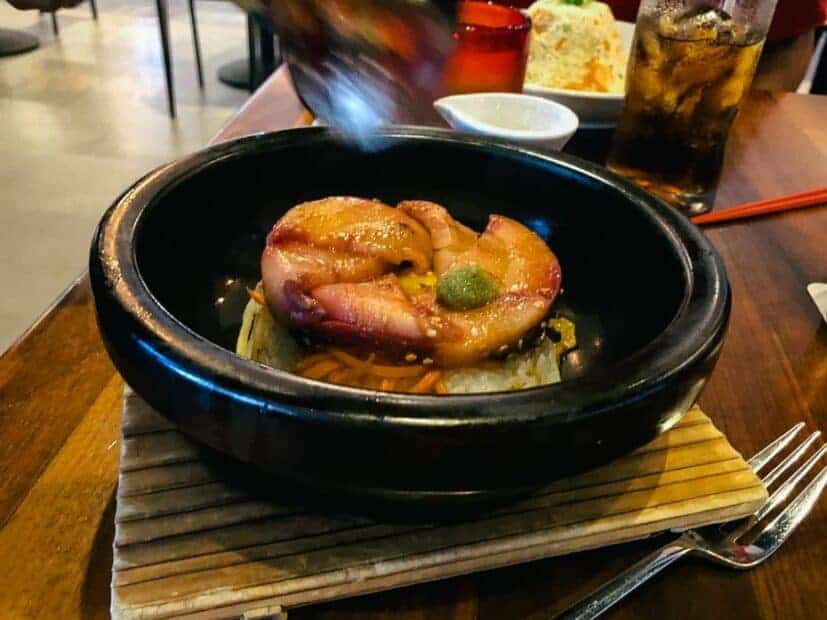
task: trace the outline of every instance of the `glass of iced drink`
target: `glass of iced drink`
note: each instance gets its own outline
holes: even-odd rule
[[[624,108],[613,141],[607,166],[691,215],[708,211],[712,205],[722,165],[727,136],[742,100],[750,86],[777,0],[642,0],[638,15],[634,41],[629,62]]]

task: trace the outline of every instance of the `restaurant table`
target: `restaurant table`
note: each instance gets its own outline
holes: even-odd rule
[[[84,275],[73,283],[0,359],[0,618],[94,618],[108,615],[113,520],[119,448],[122,383],[107,357],[96,328],[88,278]],[[736,448],[749,455],[798,421],[812,429],[827,429],[827,328],[805,290],[806,283],[827,280],[827,208],[819,207],[713,227],[706,231],[726,263],[733,292],[732,319],[720,362],[700,400],[703,408]],[[290,618],[451,619],[543,618],[561,610],[665,541],[664,537],[544,560],[494,571],[291,611]],[[755,570],[742,574],[688,560],[664,573],[609,612],[607,618],[818,618],[827,606],[827,500],[823,499],[775,557]],[[720,207],[825,185],[827,173],[827,98],[792,94],[752,93],[734,129],[718,197]],[[216,136],[216,140],[308,123],[284,68],[274,74]],[[577,151],[597,153],[606,135],[582,136],[571,147]]]

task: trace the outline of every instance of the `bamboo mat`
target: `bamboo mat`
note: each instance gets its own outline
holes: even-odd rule
[[[677,426],[629,456],[579,476],[554,483],[537,495],[463,523],[433,526],[383,523],[363,517],[313,512],[298,506],[255,497],[221,477],[192,443],[132,392],[125,395],[112,582],[112,613],[114,618],[280,618],[287,608],[414,584],[640,538],[668,529],[711,523],[752,513],[767,495],[764,488],[739,455],[700,409],[694,407]]]

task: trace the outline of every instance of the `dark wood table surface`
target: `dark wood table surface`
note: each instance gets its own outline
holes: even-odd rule
[[[107,358],[96,329],[88,280],[82,275],[0,359],[0,618],[94,618],[107,616],[118,449],[122,382]],[[725,260],[735,297],[731,325],[720,361],[700,403],[737,449],[748,455],[796,422],[804,421],[810,429],[827,429],[827,328],[804,289],[810,281],[827,281],[827,208],[821,207],[710,228],[707,233]],[[660,538],[299,610],[290,618],[396,618],[459,619],[542,618],[562,609],[664,541]],[[689,560],[670,569],[608,614],[608,618],[819,618],[827,607],[827,500],[823,499],[808,519],[770,562],[748,573],[734,573]],[[734,130],[718,199],[719,208],[827,184],[827,97],[757,93],[748,100]],[[217,135],[216,140],[308,122],[285,74],[279,70]],[[571,148],[595,156],[605,138],[582,136]]]

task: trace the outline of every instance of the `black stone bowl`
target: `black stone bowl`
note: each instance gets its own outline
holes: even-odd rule
[[[93,240],[90,269],[100,329],[111,357],[126,381],[148,402],[196,440],[318,494],[332,493],[368,501],[445,506],[511,496],[604,462],[644,444],[675,423],[695,401],[714,366],[726,330],[731,296],[722,262],[704,236],[683,217],[654,198],[600,167],[565,155],[542,154],[495,142],[436,130],[398,128],[385,131],[369,153],[346,145],[327,129],[311,128],[254,136],[215,146],[158,169],[135,184],[105,214]],[[480,231],[492,212],[519,219],[546,239],[562,264],[564,290],[554,309],[576,322],[579,347],[564,359],[561,384],[507,393],[455,396],[420,396],[360,390],[305,379],[240,358],[233,351],[248,286],[255,286],[266,233],[285,211],[299,202],[336,194],[377,197],[391,204],[404,199],[428,199],[444,204],[459,219]]]

